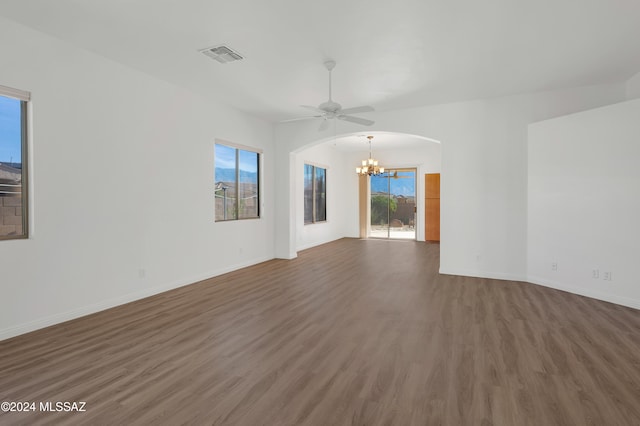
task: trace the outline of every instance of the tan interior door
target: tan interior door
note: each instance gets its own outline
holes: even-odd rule
[[[440,241],[440,173],[434,174],[425,174],[425,240],[430,241]]]

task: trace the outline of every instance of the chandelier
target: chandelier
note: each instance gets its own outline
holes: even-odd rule
[[[372,158],[371,149],[371,141],[374,136],[366,136],[369,141],[369,158],[362,161],[362,167],[356,167],[356,173],[361,176],[375,176],[384,173],[384,167],[378,167],[378,161]]]

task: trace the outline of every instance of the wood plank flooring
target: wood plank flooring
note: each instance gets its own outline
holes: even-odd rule
[[[529,284],[438,274],[439,245],[411,242],[345,239],[301,252],[295,261],[274,260],[0,343],[0,401],[86,401],[86,413],[44,412],[0,413],[0,424],[98,424],[328,425],[640,425],[640,311]]]

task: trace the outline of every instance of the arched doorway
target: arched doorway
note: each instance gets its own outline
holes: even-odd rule
[[[338,135],[308,143],[291,152],[290,165],[291,181],[290,194],[292,218],[290,240],[297,251],[343,237],[369,237],[371,213],[369,180],[367,177],[364,192],[360,188],[363,179],[359,178],[355,170],[369,154],[367,136],[373,135],[372,148],[375,157],[387,168],[399,172],[401,177],[405,169],[414,171],[414,186],[415,194],[412,200],[413,206],[403,206],[404,217],[389,225],[395,225],[388,233],[393,238],[395,230],[413,231],[409,239],[424,241],[424,177],[426,173],[440,172],[441,158],[440,142],[425,137],[394,132],[369,131]],[[327,222],[310,224],[304,222],[304,174],[305,164],[318,166],[326,170]],[[392,174],[391,185],[411,179],[394,179]],[[407,216],[405,211],[413,207],[414,218]],[[394,194],[397,203],[399,197],[408,194]],[[363,203],[360,193],[366,197]],[[365,233],[360,232],[363,224]]]

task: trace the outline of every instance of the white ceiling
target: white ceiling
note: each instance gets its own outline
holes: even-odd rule
[[[640,2],[636,0],[337,0],[92,0],[2,0],[0,15],[175,84],[183,86],[269,120],[279,120],[306,114],[300,104],[318,105],[327,99],[327,73],[322,64],[327,59],[337,60],[334,76],[334,99],[346,108],[366,104],[382,110],[559,88],[622,81],[640,70]],[[221,65],[197,51],[224,42],[247,57],[244,61]]]
[[[334,146],[337,150],[347,152],[360,152],[369,150],[369,145],[367,136],[373,136],[371,145],[373,153],[386,150],[410,149],[415,148],[425,143],[438,143],[440,142],[419,136],[387,132],[375,131],[365,131],[355,134],[339,136],[335,138],[330,138],[323,143]]]

